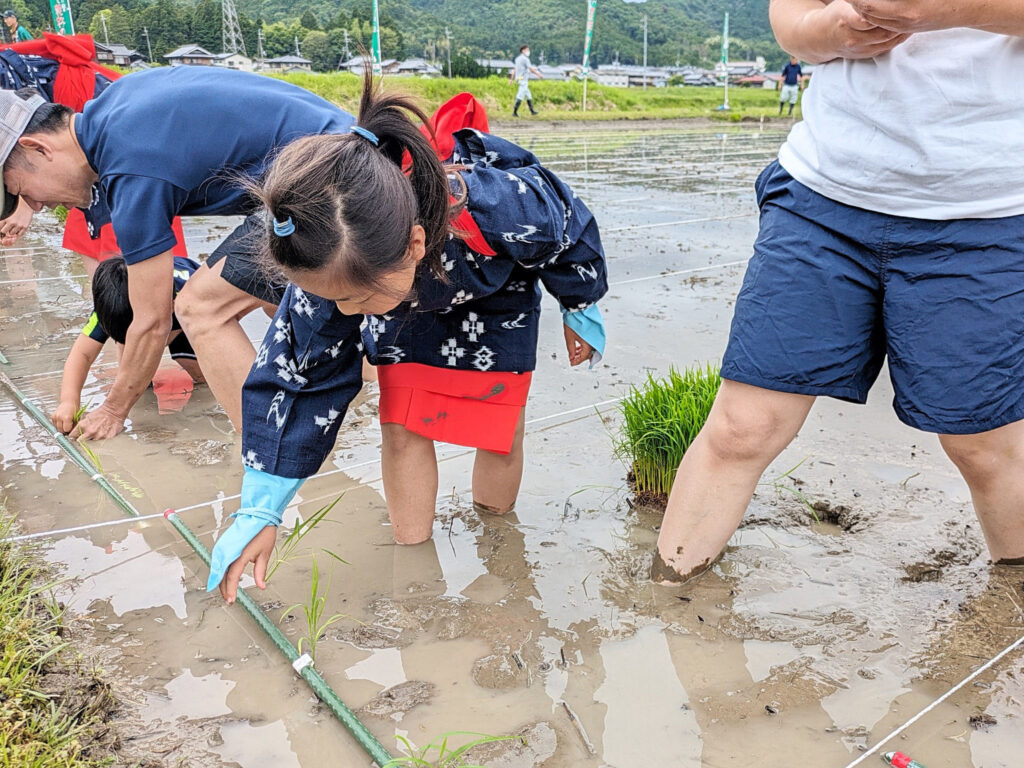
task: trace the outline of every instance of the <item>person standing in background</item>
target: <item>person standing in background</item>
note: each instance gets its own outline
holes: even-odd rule
[[[796,56],[792,56],[782,71],[782,82],[779,105],[779,115],[782,115],[784,105],[788,100],[789,104],[788,116],[792,116],[794,107],[798,102],[800,90],[803,80],[802,68]]]
[[[3,14],[4,23],[9,31],[10,37],[12,42],[19,42],[32,40],[33,36],[24,26],[20,25],[16,12],[13,10],[6,10]]]
[[[534,108],[532,100],[532,95],[529,88],[529,78],[532,71],[540,80],[544,78],[538,69],[533,66],[530,60],[530,50],[528,45],[522,45],[519,56],[515,59],[511,82],[519,83],[513,113],[513,117],[518,117],[518,110],[521,104],[525,99],[532,115],[539,114]]]

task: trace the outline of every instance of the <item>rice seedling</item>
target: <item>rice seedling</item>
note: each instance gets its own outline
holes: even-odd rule
[[[298,547],[306,536],[323,521],[345,494],[341,494],[330,504],[321,508],[307,519],[298,521],[283,540],[275,546],[273,564],[268,570],[266,577],[268,582],[280,566],[294,559],[298,553]],[[347,565],[347,562],[332,551],[324,549],[323,551],[336,560]]]
[[[721,383],[720,369],[710,365],[690,368],[680,373],[672,367],[667,378],[655,379],[650,373],[645,384],[633,388],[620,406],[624,418],[617,450],[620,456],[628,462],[637,500],[643,502],[666,502],[681,459],[705,423]]]
[[[341,619],[346,618],[345,614],[337,613],[325,618],[326,604],[330,588],[330,577],[322,592],[320,588],[320,573],[315,554],[312,558],[312,569],[309,600],[306,604],[298,603],[294,604],[283,612],[283,616],[298,608],[302,608],[306,621],[307,634],[298,641],[297,648],[301,655],[304,642],[307,646],[310,656],[315,660],[318,641],[329,627]]]
[[[385,764],[382,768],[401,768],[407,766],[418,768],[484,768],[486,767],[465,762],[467,752],[477,746],[490,743],[524,738],[520,736],[494,736],[478,733],[454,731],[442,735],[422,748],[417,748],[405,737],[397,734],[396,738],[409,754],[395,758]],[[459,736],[476,738],[454,749],[449,750],[448,745],[450,738]],[[432,757],[431,752],[437,752]]]

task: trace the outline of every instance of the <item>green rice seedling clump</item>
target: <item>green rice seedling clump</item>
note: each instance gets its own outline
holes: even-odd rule
[[[633,388],[621,404],[623,420],[618,452],[628,463],[638,501],[666,503],[680,462],[706,421],[721,383],[720,369],[709,364],[703,367],[690,367],[681,373],[671,367],[668,377],[657,379],[651,374],[643,385]]]

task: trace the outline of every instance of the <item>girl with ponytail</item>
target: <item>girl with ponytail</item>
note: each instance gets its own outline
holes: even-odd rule
[[[570,365],[575,366],[603,355],[604,332],[596,302],[607,290],[605,260],[596,221],[574,192],[523,148],[472,128],[429,138],[411,118],[429,126],[426,116],[408,99],[379,91],[367,69],[357,121],[348,134],[305,137],[286,145],[253,193],[263,205],[266,221],[261,248],[266,266],[290,283],[243,390],[243,458],[245,465],[241,509],[215,548],[208,590],[220,585],[224,598],[233,602],[240,574],[253,561],[257,585],[261,586],[283,511],[304,478],[314,475],[331,452],[345,411],[361,386],[360,364],[363,353],[379,371],[383,485],[396,543],[420,543],[431,536],[438,485],[434,440],[476,447],[472,497],[478,512],[502,514],[513,510],[522,477],[524,408],[536,360],[542,284],[561,304]],[[443,165],[434,146],[445,146]]]

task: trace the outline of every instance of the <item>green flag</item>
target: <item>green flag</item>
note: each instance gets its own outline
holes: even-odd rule
[[[725,14],[722,37],[721,60],[723,64],[727,67],[728,59],[729,37],[729,15],[727,11]]]
[[[371,54],[373,62],[373,74],[380,75],[382,71],[381,62],[382,62],[380,42],[380,30],[378,0],[373,0],[372,7],[373,18],[372,23]]]
[[[74,35],[74,30],[71,9],[69,5],[69,0],[50,0],[50,4],[55,32],[64,35]]]
[[[589,63],[593,34],[594,23],[596,11],[597,0],[588,0],[588,12],[582,68],[582,74],[585,79],[588,75],[589,71]]]

